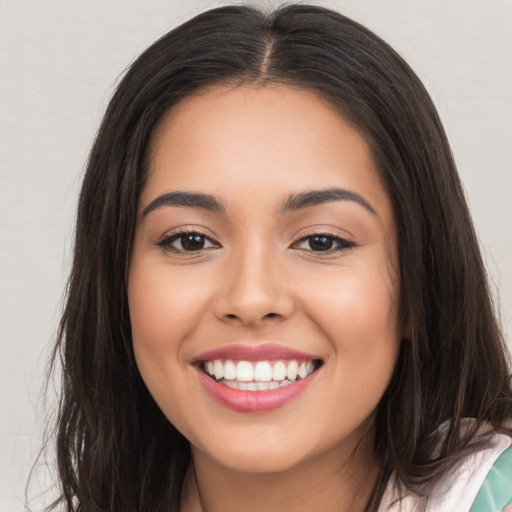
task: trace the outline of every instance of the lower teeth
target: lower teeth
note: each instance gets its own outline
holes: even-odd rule
[[[246,390],[253,391],[275,389],[279,387],[283,387],[289,385],[293,383],[292,381],[286,379],[280,382],[276,381],[262,382],[245,382],[233,380],[227,380],[223,379],[217,382],[221,384],[234,389]]]

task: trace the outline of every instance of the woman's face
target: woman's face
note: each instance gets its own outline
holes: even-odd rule
[[[129,277],[129,300],[135,356],[142,378],[166,417],[190,440],[194,455],[235,470],[260,472],[285,470],[324,454],[349,453],[371,428],[374,412],[391,378],[401,337],[399,317],[400,289],[393,214],[390,200],[376,172],[367,143],[329,104],[310,91],[275,85],[263,87],[211,87],[181,102],[162,120],[152,139],[148,180],[142,192]]]

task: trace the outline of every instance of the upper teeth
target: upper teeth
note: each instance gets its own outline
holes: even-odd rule
[[[268,361],[262,361],[252,362],[242,360],[238,361],[218,359],[206,362],[203,367],[206,372],[217,380],[235,380],[245,382],[249,382],[254,381],[259,382],[282,381],[286,379],[290,381],[294,381],[298,378],[304,378],[314,371],[315,366],[313,361],[303,361],[299,363],[297,360],[279,360],[272,363]]]

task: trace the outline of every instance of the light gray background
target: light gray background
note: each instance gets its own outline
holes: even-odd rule
[[[0,511],[7,512],[23,511],[23,492],[28,472],[42,441],[43,413],[40,401],[43,370],[56,329],[71,252],[75,203],[85,160],[95,131],[117,78],[140,51],[171,27],[208,8],[227,3],[218,1],[136,0],[0,0],[0,399]],[[502,319],[509,342],[512,334],[512,82],[512,1],[506,0],[333,0],[320,3],[360,20],[393,45],[415,69],[431,93],[447,129],[468,196],[475,223],[501,306]],[[267,1],[262,5],[275,6],[278,2]],[[42,510],[35,499],[33,510]]]

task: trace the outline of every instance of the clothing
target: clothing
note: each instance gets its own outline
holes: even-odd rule
[[[472,505],[470,512],[512,512],[512,447],[508,447],[498,458],[489,472]]]
[[[430,492],[426,505],[425,512],[512,512],[512,439],[504,435],[496,434],[490,439],[488,448],[472,453],[436,485],[435,489]],[[422,510],[420,497],[405,493],[402,500],[398,500],[399,496],[394,487],[394,480],[391,478],[380,505],[378,512],[414,512]]]

